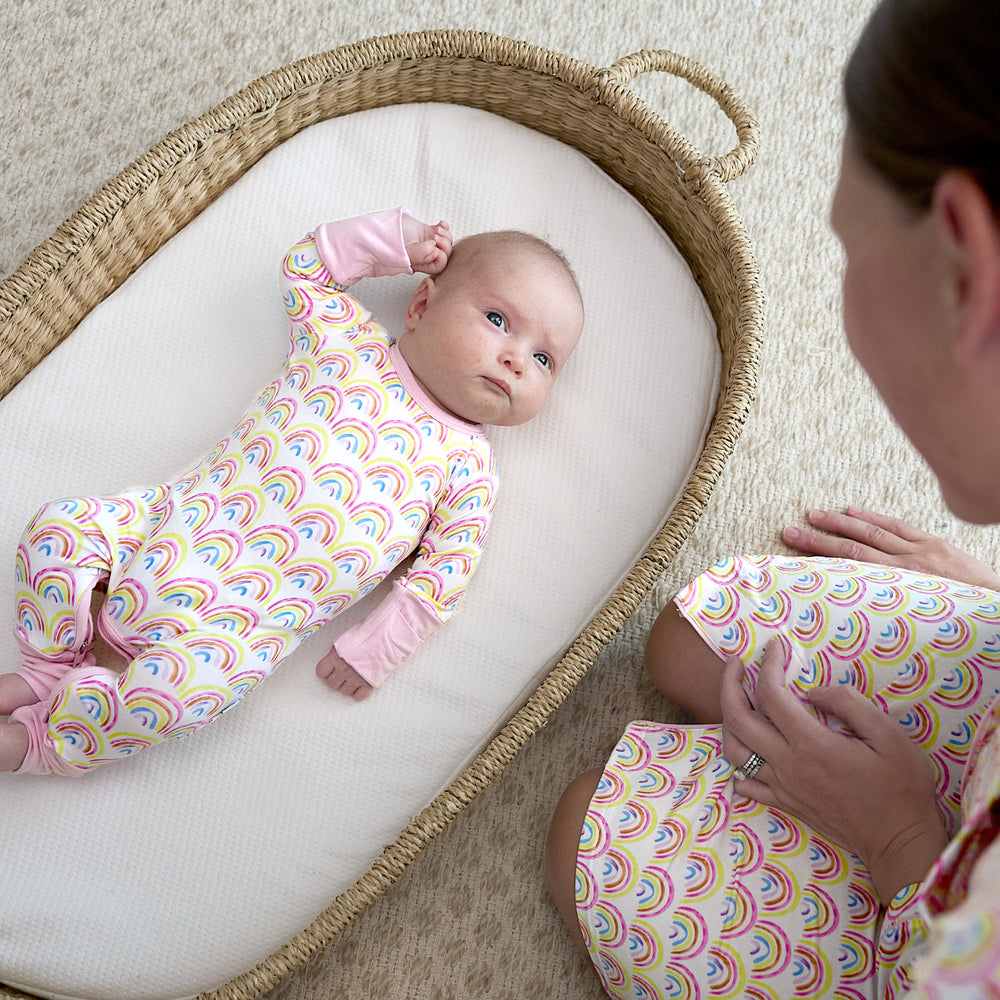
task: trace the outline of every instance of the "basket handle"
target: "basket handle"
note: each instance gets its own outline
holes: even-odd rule
[[[609,67],[598,71],[596,82],[597,94],[604,103],[615,104],[616,91],[628,86],[640,73],[662,71],[681,77],[716,100],[722,110],[735,126],[738,142],[734,148],[721,156],[711,157],[699,150],[667,122],[662,122],[680,154],[677,158],[686,179],[696,181],[704,171],[715,172],[724,183],[739,176],[754,162],[760,147],[759,124],[742,99],[727,83],[695,61],[668,50],[642,50],[619,59]]]

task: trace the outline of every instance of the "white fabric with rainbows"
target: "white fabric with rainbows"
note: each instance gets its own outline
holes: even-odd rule
[[[379,608],[338,640],[338,651],[371,683],[380,685],[436,626],[451,616],[478,564],[496,498],[493,452],[482,428],[445,413],[422,391],[393,339],[345,289],[348,280],[371,274],[412,273],[403,244],[399,208],[326,224],[293,246],[283,258],[284,302],[290,323],[290,355],[235,428],[189,471],[167,484],[110,497],[61,499],[45,505],[22,536],[17,555],[17,635],[27,662],[20,670],[41,700],[12,714],[28,730],[29,748],[19,772],[77,775],[102,762],[120,760],[168,739],[185,738],[231,709],[309,635],[379,585],[404,557],[417,553]],[[95,664],[90,600],[98,582],[107,588],[97,623],[103,636],[131,662],[121,674]],[[377,264],[364,259],[373,233],[383,242],[394,231],[395,243]],[[320,248],[333,245],[345,278],[336,281]]]

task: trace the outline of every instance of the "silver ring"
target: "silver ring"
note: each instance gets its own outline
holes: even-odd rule
[[[736,768],[733,773],[735,778],[740,781],[753,778],[766,761],[759,753],[754,752],[742,767]]]

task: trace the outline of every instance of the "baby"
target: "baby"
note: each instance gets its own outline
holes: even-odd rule
[[[379,584],[412,551],[417,555],[368,618],[341,634],[316,671],[330,687],[361,700],[453,612],[477,565],[494,502],[496,481],[492,452],[482,424],[513,426],[535,417],[581,334],[584,310],[578,287],[562,256],[542,241],[520,232],[484,233],[453,243],[447,223],[430,226],[397,209],[321,225],[283,258],[284,300],[291,322],[291,347],[279,377],[267,386],[233,432],[186,474],[172,483],[104,498],[71,498],[48,504],[32,519],[17,548],[17,637],[22,656],[20,672],[1,675],[0,770],[78,775],[96,764],[125,757],[165,739],[186,736],[235,705],[306,637]],[[344,290],[362,277],[425,272],[405,312],[405,333],[396,341]],[[96,622],[103,639],[128,661],[122,672],[95,665],[90,600],[95,588],[107,588]]]

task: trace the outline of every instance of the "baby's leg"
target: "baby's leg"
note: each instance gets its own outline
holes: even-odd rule
[[[17,770],[21,765],[28,749],[28,734],[24,725],[11,721],[0,723],[0,772]],[[0,674],[0,715],[8,716],[19,708],[37,703],[39,699],[36,693],[23,677],[15,673]]]
[[[91,665],[68,672],[47,701],[18,711],[14,718],[29,729],[29,749],[23,770],[29,773],[81,774],[100,763],[123,759],[166,740],[182,738],[204,727],[243,697],[269,672],[257,657],[254,646],[229,633],[216,630],[177,636],[141,651],[122,673]]]
[[[38,702],[39,698],[36,693],[23,677],[16,673],[0,674],[0,716],[9,716],[15,709]]]
[[[25,757],[28,746],[28,734],[25,726],[15,722],[0,723],[0,772],[7,771],[13,771],[19,768]]]
[[[8,680],[0,690],[0,714],[7,714],[15,708],[46,698],[66,671],[94,663],[92,647],[94,632],[90,604],[95,585],[108,578],[115,558],[115,545],[100,514],[102,502],[86,498],[70,498],[45,505],[22,534],[16,555],[16,635],[21,654],[20,676],[36,696],[28,702],[25,690]]]

